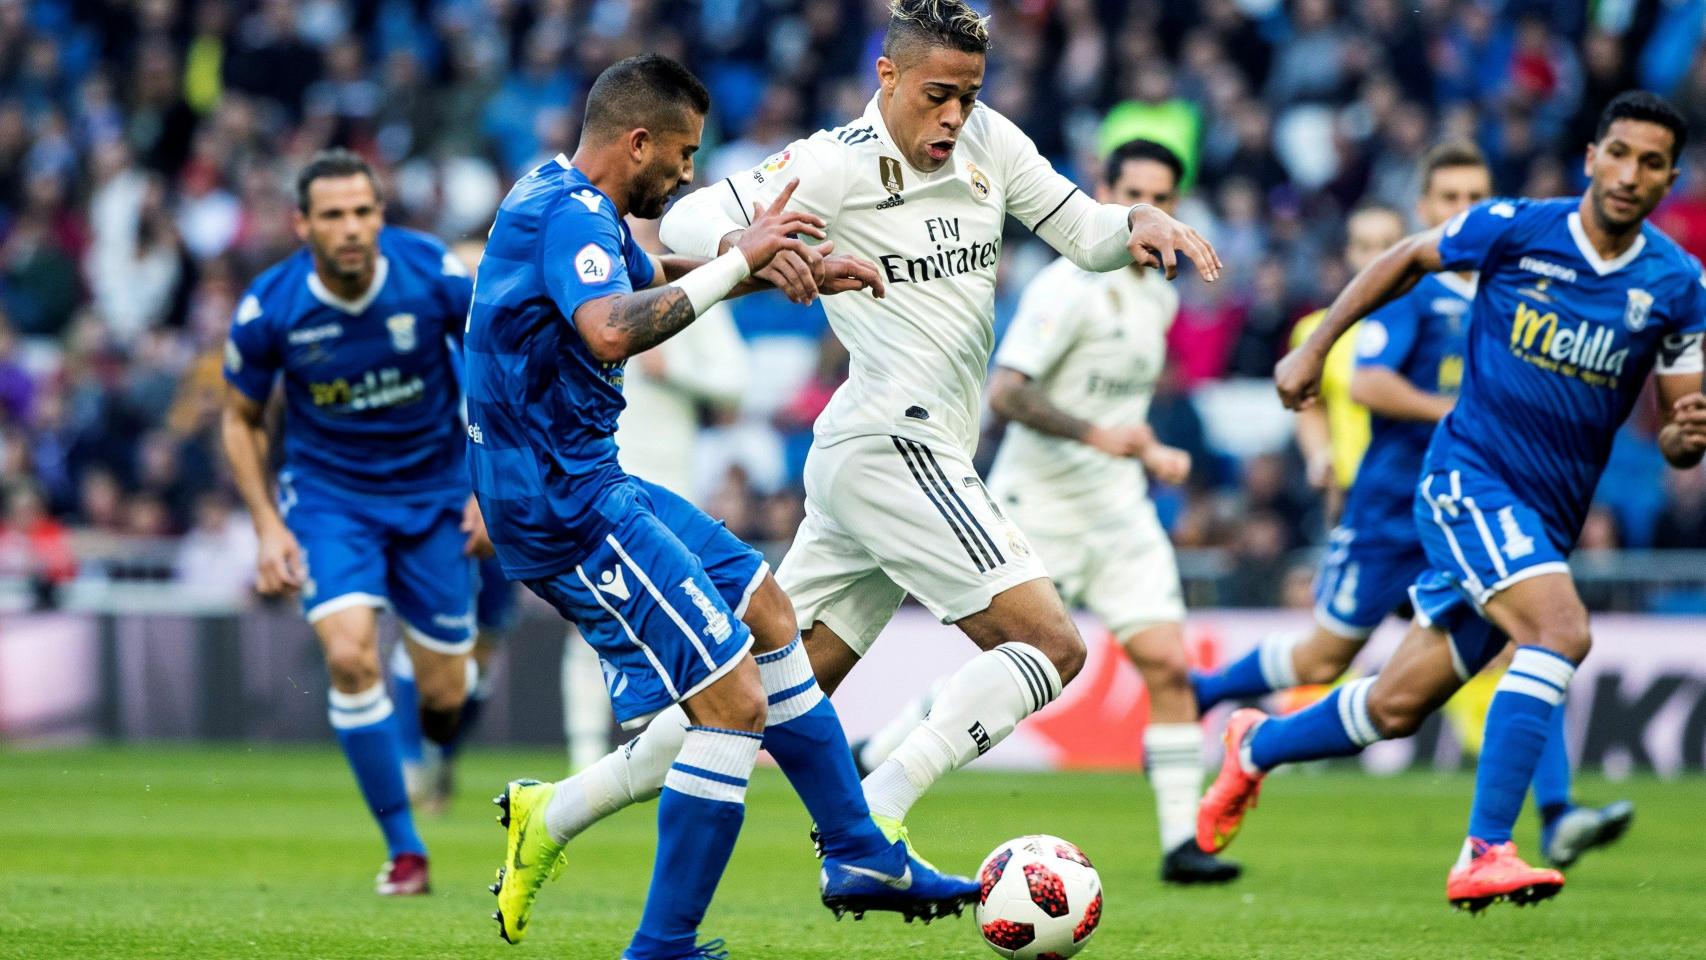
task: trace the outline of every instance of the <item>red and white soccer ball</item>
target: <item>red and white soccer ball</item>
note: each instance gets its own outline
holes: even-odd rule
[[[1063,960],[1081,951],[1101,921],[1103,897],[1099,877],[1089,860],[1076,845],[1057,837],[1038,835],[1017,838],[998,847],[981,865],[978,876],[982,888],[975,915],[984,940],[998,954],[1011,960]]]

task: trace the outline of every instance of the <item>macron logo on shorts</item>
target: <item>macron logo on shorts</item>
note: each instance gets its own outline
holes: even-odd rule
[[[630,592],[621,569],[617,567],[600,573],[598,588],[601,592],[608,593],[624,601],[630,599]]]

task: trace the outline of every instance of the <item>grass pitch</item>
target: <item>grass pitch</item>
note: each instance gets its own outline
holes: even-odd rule
[[[512,948],[498,940],[486,886],[501,858],[503,837],[487,800],[512,776],[557,774],[559,754],[478,752],[463,761],[461,794],[448,817],[421,822],[433,857],[432,896],[389,902],[371,893],[384,850],[338,754],[329,746],[309,749],[173,748],[0,752],[0,957],[155,958],[617,958],[636,921],[649,875],[656,806],[627,811],[576,842],[566,874],[544,890],[526,943]],[[1099,867],[1107,895],[1103,925],[1083,956],[1090,958],[1614,958],[1629,960],[1706,956],[1706,863],[1700,856],[1702,780],[1581,783],[1581,796],[1601,800],[1627,795],[1638,803],[1636,825],[1618,847],[1586,857],[1557,901],[1522,911],[1501,904],[1479,919],[1451,912],[1443,900],[1443,882],[1466,818],[1469,776],[1373,778],[1342,770],[1275,777],[1234,852],[1248,867],[1243,881],[1223,889],[1170,889],[1159,885],[1151,794],[1138,776],[963,773],[950,777],[914,812],[913,833],[927,857],[968,873],[997,842],[1029,832],[1054,832],[1081,844]],[[990,958],[969,917],[923,927],[883,916],[837,923],[817,903],[806,817],[779,774],[769,769],[754,779],[745,831],[704,931],[727,938],[735,958]],[[1518,832],[1519,847],[1535,850],[1531,817]]]

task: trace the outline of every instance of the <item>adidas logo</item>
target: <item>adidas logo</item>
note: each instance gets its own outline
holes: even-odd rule
[[[621,569],[617,567],[602,573],[599,578],[598,589],[603,592],[614,596],[623,601],[630,599],[630,592]]]

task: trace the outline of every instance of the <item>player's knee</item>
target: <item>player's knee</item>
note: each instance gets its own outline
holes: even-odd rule
[[[723,706],[721,711],[723,718],[716,725],[732,729],[753,732],[762,732],[767,722],[767,701],[761,687],[730,699]]]
[[[328,673],[335,688],[350,692],[360,691],[369,689],[380,680],[380,666],[376,652],[365,644],[351,641],[334,641],[326,644],[325,654]]]
[[[1189,663],[1182,644],[1150,645],[1132,651],[1134,661],[1151,693],[1163,690],[1183,690],[1189,688]]]
[[[422,709],[443,712],[455,711],[464,704],[467,694],[467,682],[460,676],[453,678],[447,676],[427,678],[417,676],[417,685],[419,701]]]
[[[750,599],[742,619],[754,636],[754,650],[759,653],[780,649],[790,643],[798,633],[795,611],[789,599],[772,577],[767,577]]]
[[[1544,626],[1538,633],[1535,639],[1536,644],[1578,663],[1583,661],[1591,649],[1592,643],[1587,617],[1584,610],[1580,615],[1562,616]]]
[[[1059,674],[1063,686],[1071,681],[1083,668],[1087,654],[1086,645],[1069,619],[1058,625],[1039,634],[1033,643],[1047,656]]]
[[[1370,720],[1383,739],[1396,739],[1411,736],[1419,729],[1428,712],[1427,705],[1424,699],[1408,691],[1376,685],[1370,691],[1367,700],[1367,709]]]

